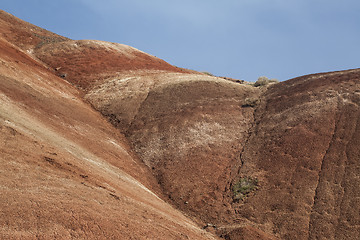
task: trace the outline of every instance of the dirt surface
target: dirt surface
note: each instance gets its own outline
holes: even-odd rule
[[[126,45],[92,40],[81,40],[79,41],[66,41],[45,45],[35,50],[36,57],[56,71],[56,74],[66,79],[79,88],[87,90],[97,83],[101,82],[105,79],[118,75],[125,71],[144,70],[165,70],[169,72],[181,72],[186,73],[190,71],[173,66],[160,59]]]
[[[253,119],[253,108],[241,107],[248,96],[258,94],[255,88],[217,79],[208,79],[202,76],[186,76],[186,80],[169,84],[160,84],[152,89],[138,111],[126,133],[140,157],[153,171],[165,193],[176,206],[186,212],[201,218],[205,222],[216,224],[222,223],[228,217],[226,212],[231,210],[228,196],[224,195],[229,187],[229,182],[239,162],[239,156],[248,134],[248,130]]]
[[[0,33],[2,38],[13,44],[17,46],[22,50],[27,51],[30,53],[32,52],[34,48],[38,48],[43,46],[47,44],[69,40],[68,38],[61,36],[19,19],[12,15],[1,10],[0,11]]]
[[[240,169],[240,175],[258,177],[260,184],[259,190],[245,201],[234,205],[238,216],[258,224],[258,227],[283,239],[357,239],[360,235],[358,194],[357,190],[359,186],[359,160],[358,129],[360,94],[360,69],[347,71],[312,75],[298,78],[274,85],[267,90],[262,97],[261,103],[255,114],[255,127],[241,156],[243,164]]]
[[[83,101],[78,90],[64,80],[55,75],[22,49],[7,41],[7,38],[0,38],[0,45],[0,204],[0,239],[184,239],[215,239],[213,235],[203,230],[192,221],[155,195],[160,192],[157,183],[147,168],[136,156],[130,148],[125,137],[120,133],[87,103]],[[2,20],[5,13],[0,13]]]
[[[153,172],[170,203],[190,215],[217,227],[210,230],[227,239],[279,238],[284,239],[316,239],[325,237],[331,239],[356,239],[359,235],[357,200],[359,196],[357,192],[359,174],[356,149],[351,150],[354,158],[349,168],[345,150],[350,142],[356,143],[356,123],[358,118],[359,70],[309,75],[282,83],[259,88],[198,74],[169,73],[161,71],[148,71],[126,72],[114,78],[110,78],[88,91],[85,97],[116,126],[125,133],[139,157]],[[247,178],[254,179],[260,184],[242,200],[234,201],[232,188],[236,181]],[[334,139],[335,130],[340,123],[344,126],[339,130],[343,135],[348,134],[344,141]],[[329,157],[330,150],[343,160]],[[345,190],[343,185],[354,183]],[[334,173],[339,175],[337,181],[333,177]],[[332,169],[335,161],[338,168]],[[258,234],[247,228],[258,230]],[[333,216],[326,216],[332,211]],[[345,173],[346,168],[351,174]]]
[[[0,217],[0,238],[27,239],[67,238],[148,239],[213,239],[216,235],[224,239],[360,239],[360,179],[360,132],[359,128],[360,108],[360,69],[309,75],[266,86],[256,87],[242,81],[211,76],[175,67],[155,57],[125,45],[95,41],[73,41],[41,29],[1,12],[0,67],[1,178]]]

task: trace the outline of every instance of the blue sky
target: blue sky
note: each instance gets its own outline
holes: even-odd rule
[[[1,9],[34,24],[73,39],[94,39],[127,44],[161,58],[176,66],[202,71],[207,71],[219,76],[227,76],[253,82],[260,76],[285,80],[306,74],[354,68],[360,67],[359,61],[360,51],[360,0],[226,0],[221,1],[215,0],[2,0]]]

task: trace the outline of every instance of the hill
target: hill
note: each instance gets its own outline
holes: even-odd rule
[[[54,34],[1,12],[1,84],[1,170],[1,237],[6,238],[47,238],[51,237],[147,239],[153,237],[160,239],[210,239],[219,237],[229,239],[360,239],[359,138],[360,69],[314,74],[260,87],[175,67],[155,57],[126,45],[88,40],[75,41]]]
[[[81,98],[81,93],[69,83],[58,77],[30,54],[36,47],[28,44],[28,37],[18,30],[19,24],[30,31],[33,27],[1,11],[1,26],[10,26],[6,35],[2,34],[0,41],[1,62],[0,69],[0,166],[1,189],[0,200],[0,239],[7,239],[134,239],[144,239],[154,235],[159,239],[211,239],[215,238],[201,229],[191,220],[162,200],[156,194],[159,188],[144,164],[139,160],[130,148],[126,139],[97,112]],[[14,25],[9,24],[9,19],[15,21]],[[14,42],[6,39],[19,39]]]

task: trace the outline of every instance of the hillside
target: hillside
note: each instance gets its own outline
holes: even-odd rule
[[[31,55],[16,45],[23,46],[22,42],[10,42],[6,41],[10,34],[18,35],[18,31],[12,26],[12,32],[8,33],[6,38],[2,35],[0,42],[1,47],[0,84],[0,170],[1,185],[0,204],[0,239],[11,239],[146,239],[154,235],[159,239],[213,239],[214,237],[200,229],[196,224],[162,200],[155,194],[158,190],[157,184],[146,167],[131,150],[125,138],[98,113],[82,100],[78,90],[33,59]],[[2,11],[1,20],[10,16]]]
[[[357,190],[359,186],[359,124],[359,105],[360,69],[346,71],[311,75],[290,80],[269,88],[264,94],[260,105],[255,114],[255,127],[241,156],[243,164],[240,169],[240,175],[258,177],[261,186],[254,196],[250,198],[243,204],[236,206],[238,214],[243,218],[250,219],[285,239],[291,239],[295,237],[299,239],[356,239],[360,236],[359,227],[359,194]]]
[[[360,117],[360,69],[309,75],[274,84],[259,87],[175,67],[160,59],[126,45],[89,40],[71,40],[39,28],[1,11],[0,120],[1,185],[0,238],[27,239],[37,238],[138,239],[255,239],[360,239],[360,160],[360,131],[358,121]]]

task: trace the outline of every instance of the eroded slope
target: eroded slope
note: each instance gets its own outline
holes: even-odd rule
[[[46,45],[34,52],[37,57],[56,70],[66,74],[65,79],[85,90],[85,98],[127,136],[130,140],[134,149],[141,159],[153,172],[169,200],[183,210],[205,221],[218,222],[218,219],[229,219],[231,197],[226,191],[236,168],[239,164],[239,156],[253,120],[253,107],[245,106],[247,98],[257,98],[260,92],[257,88],[174,67],[158,59],[127,46],[96,41],[67,41]]]
[[[212,235],[205,232],[183,215],[154,194],[158,189],[157,184],[145,166],[130,149],[125,138],[97,112],[83,102],[78,91],[62,79],[57,77],[21,49],[1,38],[0,43],[0,165],[0,239],[97,239],[101,238],[112,239],[147,239],[154,236],[159,239],[213,239]]]
[[[142,160],[151,168],[172,203],[182,210],[216,226],[218,234],[231,239],[269,238],[273,235],[282,239],[313,239],[325,237],[331,239],[355,239],[359,236],[358,191],[359,182],[357,132],[359,89],[359,70],[310,75],[260,89],[198,74],[184,74],[159,72],[132,72],[108,80],[89,91],[86,97],[97,109],[110,118],[115,125],[124,131]],[[259,184],[251,193],[237,201],[233,199],[233,187],[239,179],[253,179]]]
[[[90,40],[83,40],[75,41],[69,40],[45,45],[36,49],[34,53],[36,57],[56,71],[56,74],[63,77],[73,84],[82,89],[87,90],[91,89],[93,85],[98,84],[111,77],[116,76],[126,71],[133,70],[165,70],[171,72],[188,72],[187,70],[181,69],[173,66],[160,59],[126,45],[121,44]]]
[[[69,222],[57,220],[67,230],[66,234],[85,234],[85,230],[101,222],[99,229],[114,230],[105,224],[108,218],[115,222],[127,235],[126,228],[132,225],[140,238],[151,234],[146,226],[155,225],[161,230],[158,236],[174,238],[188,236],[197,240],[199,231],[187,224],[173,224],[176,218],[159,216],[159,207],[154,209],[148,205],[160,201],[149,192],[145,195],[139,195],[141,199],[150,197],[146,204],[133,204],[138,192],[148,188],[156,189],[157,184],[147,170],[151,170],[169,202],[206,224],[206,229],[217,233],[227,239],[355,239],[359,238],[359,132],[359,70],[310,75],[294,79],[264,88],[258,88],[177,68],[149,55],[127,46],[96,41],[72,41],[64,39],[28,48],[23,48],[24,42],[15,42],[24,50],[35,49],[34,55],[43,61],[30,63],[21,58],[12,61],[4,52],[2,62],[3,68],[10,72],[2,83],[4,112],[14,109],[27,110],[27,119],[37,119],[53,109],[63,109],[52,117],[35,121],[17,122],[20,127],[14,128],[4,119],[2,130],[6,135],[5,143],[10,145],[23,140],[11,141],[11,136],[19,137],[31,126],[56,129],[67,137],[52,134],[47,137],[33,127],[28,135],[42,137],[40,148],[45,149],[48,155],[34,155],[34,159],[42,159],[37,177],[49,167],[55,168],[58,173],[71,172],[56,183],[64,187],[64,179],[75,179],[84,197],[97,191],[97,184],[102,186],[96,197],[90,198],[105,204],[105,209],[78,197],[71,199],[86,213],[93,213],[91,220],[74,208],[76,219],[88,219],[77,228],[69,230]],[[63,86],[59,77],[53,84],[59,81],[50,93],[40,72],[33,72],[33,67],[40,67],[44,62],[50,69],[49,75],[54,74],[61,76],[84,91],[85,98],[127,137],[141,161],[137,161],[125,143],[123,136],[113,137],[115,130],[101,122],[90,124],[91,132],[82,124],[88,120],[88,112],[75,122],[65,117],[83,111],[69,100],[52,108],[54,102],[31,91],[29,96],[14,100],[19,94],[9,97],[10,93],[23,89],[28,92],[29,86],[36,87],[38,91],[56,95]],[[108,163],[118,168],[131,175],[147,187],[127,187],[111,177],[104,177],[101,172],[109,167]],[[235,198],[234,189],[240,182],[253,182],[257,185],[248,193],[244,192]],[[103,218],[90,211],[94,206],[103,217],[107,210],[124,214]],[[9,177],[11,181],[6,183],[10,190],[26,186]],[[127,203],[124,208],[100,198],[104,194],[112,200]],[[11,88],[17,78],[32,79],[24,85],[18,83]],[[145,215],[146,223],[133,221],[129,218],[135,214],[137,220]],[[35,140],[30,152],[37,152],[39,140]],[[22,64],[23,71],[32,72],[31,78],[17,69]],[[15,201],[25,196],[9,192]],[[124,159],[129,159],[128,153],[135,162],[118,160],[118,154]],[[25,146],[21,156],[32,156]],[[25,208],[25,201],[21,201],[19,206],[12,209]],[[39,177],[38,184],[46,186],[45,180]],[[36,99],[37,105],[27,105],[31,99]],[[5,165],[3,169],[17,169],[13,165]],[[23,105],[15,107],[20,99],[25,99]],[[48,201],[49,192],[45,192],[46,201],[42,198],[41,203]],[[10,160],[15,152],[5,152]],[[57,151],[53,152],[54,145],[62,146]],[[27,226],[25,222],[18,222],[16,226]],[[16,49],[16,56],[22,56],[20,49]],[[118,152],[108,154],[115,149],[109,146],[116,146]],[[96,139],[107,139],[112,136],[109,141],[102,142]],[[36,213],[27,213],[23,216],[35,216]],[[71,190],[65,190],[68,195],[73,196]],[[76,102],[82,102],[75,93]],[[121,198],[119,191],[128,197]],[[246,189],[238,187],[240,193]],[[71,140],[71,145],[63,145]],[[69,207],[63,203],[62,209]],[[5,117],[16,119],[13,115]],[[172,210],[164,208],[177,216]],[[142,169],[139,173],[133,169]]]
[[[234,205],[237,215],[245,220],[255,223],[266,232],[273,233],[283,239],[357,239],[360,233],[359,228],[359,196],[358,188],[359,184],[359,159],[358,130],[360,90],[360,69],[347,71],[312,75],[290,80],[271,87],[265,94],[255,117],[256,121],[256,126],[241,156],[243,164],[240,170],[240,176],[250,176],[259,180],[260,185],[259,190],[245,201]]]

